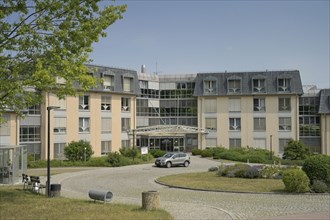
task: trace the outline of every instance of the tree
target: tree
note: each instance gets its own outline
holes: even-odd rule
[[[117,6],[113,5],[108,5],[100,0],[68,0],[64,1],[52,0],[2,0],[0,5],[0,117],[8,109],[12,110],[19,114],[25,108],[41,103],[43,92],[52,92],[62,99],[67,95],[74,95],[79,90],[86,90],[96,84],[96,79],[89,75],[85,64],[91,62],[88,55],[92,50],[92,44],[98,41],[100,37],[106,37],[104,30],[118,19],[122,19],[122,15],[126,10],[126,5]],[[65,84],[58,84],[57,79],[63,79]]]
[[[303,160],[307,158],[310,154],[310,149],[303,144],[302,142],[293,140],[290,140],[287,145],[284,149],[283,159],[296,160]]]
[[[67,159],[71,161],[84,161],[84,160],[88,161],[94,153],[92,149],[92,147],[87,141],[81,140],[77,142],[75,141],[70,142],[64,149],[64,153]]]

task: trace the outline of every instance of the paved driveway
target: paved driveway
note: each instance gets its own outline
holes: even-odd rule
[[[65,173],[52,176],[52,183],[62,183],[62,189],[61,195],[65,197],[88,199],[88,191],[91,189],[103,189],[111,191],[114,195],[112,202],[119,203],[127,203],[141,205],[142,201],[142,192],[152,190],[160,191],[161,206],[172,214],[176,219],[261,219],[272,218],[282,216],[292,216],[296,218],[312,213],[316,217],[324,219],[330,219],[330,195],[295,195],[261,194],[233,193],[196,191],[171,188],[154,183],[154,179],[160,176],[181,173],[207,171],[209,167],[219,165],[219,162],[192,156],[191,158],[192,164],[187,168],[181,167],[169,168],[171,169],[154,167],[151,164],[121,167],[117,168],[100,168],[72,173]]]

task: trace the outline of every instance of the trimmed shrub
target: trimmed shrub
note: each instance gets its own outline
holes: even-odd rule
[[[147,153],[149,154],[143,154],[142,157],[142,161],[146,161],[145,162],[152,160],[154,158],[151,154]]]
[[[220,153],[220,158],[223,159],[235,161],[242,161],[242,162],[244,161],[245,162],[242,157],[241,153],[237,152],[238,151],[234,151],[228,150],[230,151],[226,151],[222,153]]]
[[[208,148],[203,150],[202,149],[201,156],[204,157],[213,157],[213,153],[212,149]]]
[[[126,166],[127,165],[133,164],[135,163],[131,162],[129,158],[125,157],[117,152],[112,152],[108,154],[108,161],[112,167]]]
[[[309,178],[311,183],[316,180],[318,180],[322,181],[328,185],[330,185],[330,156],[326,155],[314,155],[316,156],[312,156],[305,160],[302,169],[306,173]]]
[[[155,158],[161,157],[166,154],[166,151],[164,151],[157,149],[152,149],[151,151],[150,149],[150,154]]]
[[[196,156],[197,155],[201,155],[201,154],[203,150],[195,148],[196,149],[194,149],[190,152],[192,152],[192,155]]]
[[[73,141],[68,144],[64,149],[64,153],[67,159],[71,161],[84,161],[86,158],[86,161],[88,161],[94,153],[90,144],[90,143],[84,140],[79,140],[81,141]]]
[[[290,140],[287,145],[284,149],[283,159],[296,160],[303,160],[307,158],[311,153],[310,154],[310,149],[303,144],[302,142],[293,140]]]
[[[318,180],[314,180],[311,188],[312,188],[313,191],[317,193],[324,193],[330,191],[330,189],[327,185],[327,184],[322,181]]]
[[[297,169],[289,169],[283,173],[283,179],[282,179],[285,186],[286,191],[290,192],[301,193],[308,192],[309,190],[309,179],[305,172],[303,170]]]

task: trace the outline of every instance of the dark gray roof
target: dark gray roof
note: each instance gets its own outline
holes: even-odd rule
[[[253,79],[265,79],[265,91],[257,94],[295,94],[299,95],[303,94],[302,84],[301,81],[300,74],[298,70],[290,70],[288,71],[271,71],[249,72],[230,72],[208,73],[198,73],[196,78],[195,85],[194,96],[216,96],[239,95],[247,95],[256,94],[256,93],[253,89]],[[239,79],[241,83],[241,88],[239,92],[235,93],[229,92],[228,87],[228,80],[232,79]],[[216,80],[216,91],[212,94],[206,94],[203,89],[205,80]],[[280,91],[278,88],[278,79],[290,79],[290,89],[286,91]]]
[[[322,114],[329,114],[330,112],[330,89],[322,89],[320,92],[320,100],[319,113]]]
[[[94,65],[86,65],[91,71],[95,77],[100,78],[102,78],[104,74],[108,75],[112,75],[114,78],[114,88],[112,91],[106,90],[104,89],[102,84],[99,85],[95,88],[91,90],[95,91],[104,92],[121,93],[124,93],[134,95],[139,95],[141,90],[140,90],[137,72],[134,70],[125,69],[109,67]],[[123,77],[129,77],[133,79],[134,89],[133,87],[131,92],[124,92],[123,85]]]

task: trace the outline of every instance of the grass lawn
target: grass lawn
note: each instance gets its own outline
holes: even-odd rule
[[[253,192],[284,192],[284,184],[281,179],[255,179],[235,178],[221,177],[217,176],[215,172],[202,172],[200,173],[179,174],[161,177],[157,179],[159,182],[175,186],[185,187],[197,189],[217,190],[230,191]]]
[[[158,210],[148,211],[142,210],[139,206],[110,203],[94,202],[91,200],[82,200],[63,198],[48,198],[43,195],[38,195],[28,190],[23,190],[21,186],[0,186],[0,219],[69,219],[172,219],[170,214],[163,210]]]

